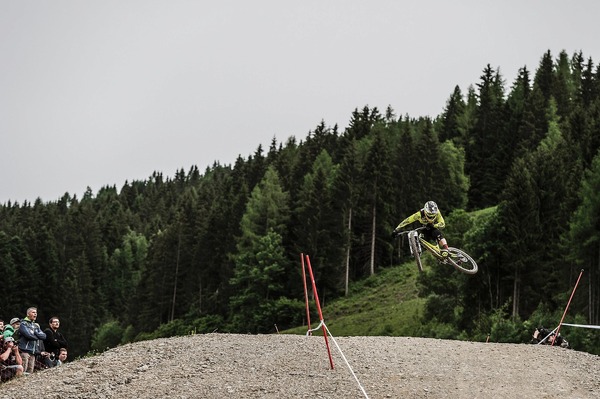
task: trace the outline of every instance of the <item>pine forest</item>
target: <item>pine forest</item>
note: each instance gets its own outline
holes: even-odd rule
[[[482,340],[493,330],[501,330],[507,342],[519,342],[514,326],[529,322],[533,326],[549,314],[560,317],[582,268],[585,272],[568,314],[572,323],[600,325],[600,67],[580,52],[552,54],[549,50],[541,56],[536,71],[521,67],[512,83],[488,64],[470,88],[455,87],[439,116],[413,117],[360,104],[349,115],[348,128],[341,130],[322,121],[303,138],[273,139],[268,149],[259,144],[254,152],[228,166],[216,161],[202,172],[196,165],[166,178],[157,170],[144,181],[127,181],[122,187],[104,186],[96,194],[89,189],[81,198],[66,193],[59,200],[0,204],[0,269],[4,288],[1,318],[24,317],[27,307],[38,306],[40,324],[58,314],[73,356],[81,356],[109,342],[114,345],[152,337],[161,329],[177,334],[214,332],[272,333],[274,323],[281,329],[303,325],[305,317],[300,253],[309,254],[322,301],[348,296],[348,285],[411,260],[407,246],[389,235],[399,222],[431,200],[436,201],[446,220],[445,234],[451,246],[465,249],[480,265],[475,276],[464,276],[449,268],[435,268],[419,282],[419,294],[425,301],[422,335],[436,336],[442,328],[455,338]],[[600,332],[578,328],[570,338],[582,349],[600,354]]]

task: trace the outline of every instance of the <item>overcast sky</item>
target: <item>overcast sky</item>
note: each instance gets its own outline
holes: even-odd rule
[[[543,54],[550,49],[555,59],[562,49],[570,55],[580,50],[597,65],[600,60],[600,1],[594,0],[414,1],[304,0],[300,1],[68,0],[0,0],[0,203],[59,199],[66,191],[80,198],[88,186],[96,193],[103,186],[115,184],[119,190],[126,181],[145,180],[156,170],[171,178],[178,169],[197,165],[202,171],[215,161],[231,165],[239,155],[247,158],[261,144],[267,150],[273,137],[284,143],[290,135],[302,141],[321,121],[344,130],[354,109],[368,105],[384,111],[389,104],[399,115],[434,117],[441,113],[456,84],[465,92],[478,81],[486,64],[499,69],[510,87],[522,66],[535,71]]]

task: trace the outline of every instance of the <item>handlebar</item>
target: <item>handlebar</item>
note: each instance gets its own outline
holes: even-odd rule
[[[420,226],[422,227],[413,228],[415,229],[406,230],[398,232],[397,233],[396,235],[399,236],[410,233],[412,231],[419,231],[427,228],[425,227],[427,226]]]
[[[399,237],[405,235],[406,235],[412,232],[416,232],[421,230],[426,229],[426,226],[421,226],[413,229],[407,230],[406,230],[395,233],[394,237]]]

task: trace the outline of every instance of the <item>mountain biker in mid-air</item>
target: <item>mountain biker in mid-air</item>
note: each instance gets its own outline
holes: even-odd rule
[[[414,222],[418,221],[425,226],[424,235],[428,241],[436,240],[440,249],[440,253],[445,257],[449,255],[447,242],[440,230],[445,227],[445,221],[437,205],[434,201],[427,201],[423,208],[405,219],[396,227],[392,233],[392,236],[395,237],[399,234],[402,228]]]

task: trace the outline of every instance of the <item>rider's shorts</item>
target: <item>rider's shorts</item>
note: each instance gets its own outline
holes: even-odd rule
[[[425,230],[423,230],[423,233],[426,240],[431,241],[438,241],[442,239],[443,238],[442,234],[440,230],[432,227],[427,226]]]

